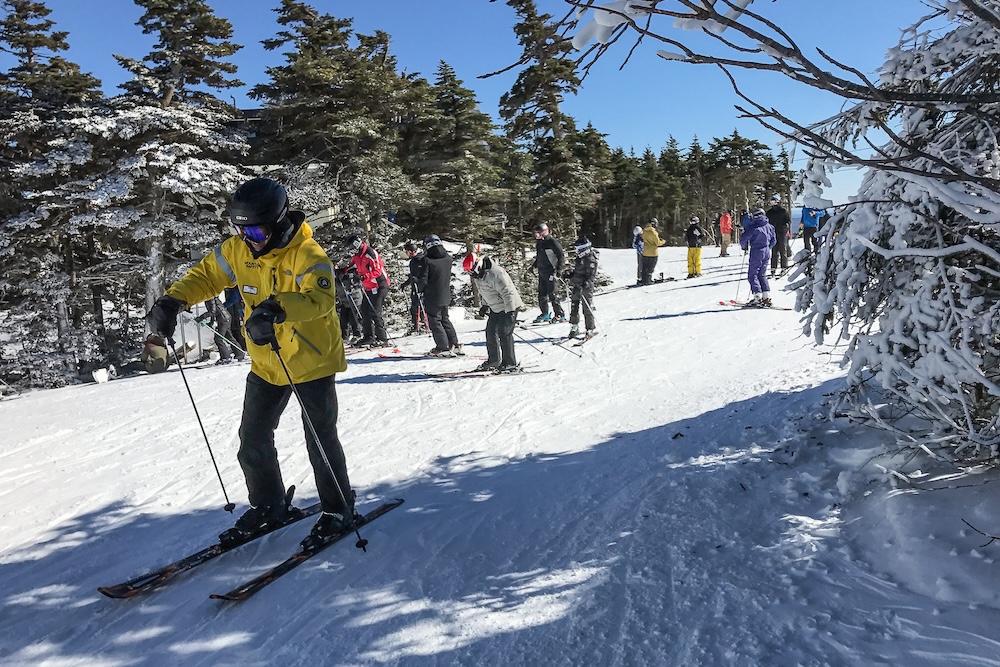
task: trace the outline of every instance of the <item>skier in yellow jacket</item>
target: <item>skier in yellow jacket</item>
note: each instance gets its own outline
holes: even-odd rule
[[[652,284],[652,275],[658,260],[658,248],[665,245],[665,240],[661,240],[656,229],[658,222],[654,216],[642,231],[643,250],[642,253],[642,277],[641,284],[646,285]]]
[[[247,482],[250,507],[220,539],[237,541],[260,532],[283,520],[293,509],[284,489],[273,433],[292,392],[288,375],[295,384],[304,409],[320,438],[318,444],[306,428],[306,442],[323,512],[309,536],[303,542],[304,547],[349,527],[354,520],[353,499],[343,450],[337,432],[337,401],[334,375],[347,369],[347,365],[336,308],[336,294],[332,263],[314,238],[302,212],[290,210],[284,187],[269,178],[257,178],[240,185],[230,201],[230,219],[237,231],[172,286],[155,303],[147,317],[151,330],[172,339],[179,311],[218,295],[227,287],[239,289],[245,305],[245,329],[252,366],[247,379],[238,457]],[[332,477],[322,453],[337,477]]]

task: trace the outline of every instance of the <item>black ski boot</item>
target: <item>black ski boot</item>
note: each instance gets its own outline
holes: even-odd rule
[[[301,514],[301,510],[292,506],[291,502],[295,487],[291,486],[282,500],[277,503],[251,507],[239,517],[232,528],[228,529],[219,535],[220,542],[224,545],[233,545],[241,543],[252,537],[268,532],[285,523],[290,519]]]

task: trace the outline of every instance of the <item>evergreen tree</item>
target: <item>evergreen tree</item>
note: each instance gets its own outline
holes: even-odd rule
[[[525,66],[509,92],[500,97],[500,115],[505,121],[507,135],[524,145],[533,158],[533,191],[523,224],[529,228],[544,221],[556,235],[575,238],[581,214],[595,205],[600,187],[596,174],[581,163],[577,153],[578,133],[573,119],[561,110],[561,103],[567,94],[575,94],[580,82],[575,70],[575,63],[566,55],[572,50],[572,44],[555,33],[548,14],[539,14],[534,0],[508,0],[507,4],[516,10],[519,20],[514,30],[523,49],[522,62]]]
[[[282,0],[277,22],[284,28],[273,38],[263,41],[266,50],[284,49],[285,64],[266,69],[271,81],[253,87],[250,96],[265,103],[263,118],[273,132],[281,132],[259,156],[264,163],[282,165],[294,201],[309,212],[332,208],[341,226],[368,231],[384,239],[389,231],[384,224],[386,213],[413,207],[422,200],[422,192],[403,174],[398,151],[402,121],[416,110],[406,108],[418,96],[408,94],[420,82],[397,73],[388,35],[378,30],[374,35],[359,35],[351,29],[352,21],[321,14],[308,5],[296,0]],[[316,233],[321,242],[330,243],[335,230],[324,229]]]
[[[162,3],[156,0],[138,0],[147,10],[138,24],[158,37],[152,53],[141,61],[117,57],[136,77],[124,86],[129,92],[114,99],[70,107],[47,130],[53,134],[46,151],[16,169],[26,181],[30,205],[6,225],[20,245],[30,241],[38,228],[46,227],[54,244],[50,254],[62,258],[62,266],[52,268],[45,281],[66,287],[36,295],[34,308],[44,323],[43,298],[58,297],[61,310],[52,330],[60,335],[51,343],[82,362],[102,355],[92,334],[104,328],[105,302],[115,303],[118,319],[116,331],[105,341],[116,346],[103,352],[120,363],[122,348],[136,345],[141,335],[141,314],[163,290],[169,261],[188,262],[193,253],[205,253],[221,236],[221,216],[230,193],[247,175],[231,164],[245,151],[245,140],[224,124],[232,119],[231,108],[193,86],[224,87],[240,83],[222,76],[234,68],[217,60],[239,48],[227,41],[231,32],[228,22],[216,18],[202,1]],[[85,284],[95,289],[93,294],[77,288]]]
[[[410,161],[416,163],[414,176],[428,192],[428,203],[416,210],[411,231],[416,236],[435,233],[471,241],[496,240],[500,233],[500,205],[505,193],[498,186],[500,170],[490,149],[493,126],[489,116],[480,111],[473,92],[463,85],[449,64],[440,62],[432,91],[434,96],[432,106],[424,118],[415,121],[419,126],[419,149],[411,149]]]

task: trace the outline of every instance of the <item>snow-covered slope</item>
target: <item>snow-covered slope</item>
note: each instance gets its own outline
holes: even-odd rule
[[[303,523],[226,555],[157,592],[127,601],[107,600],[95,590],[197,550],[232,522],[178,372],[34,393],[0,404],[5,433],[0,449],[0,665],[862,665],[1000,665],[1000,617],[993,559],[999,547],[961,522],[998,533],[991,470],[957,475],[881,455],[885,437],[850,424],[823,421],[824,397],[839,385],[838,353],[812,348],[791,311],[745,311],[718,304],[747,292],[739,255],[719,259],[712,247],[704,249],[704,277],[632,289],[633,251],[602,251],[602,265],[619,283],[594,299],[602,335],[570,352],[538,339],[566,331],[568,324],[517,332],[529,342],[518,343],[519,360],[552,373],[434,382],[422,373],[473,367],[479,360],[390,358],[360,353],[339,381],[340,431],[362,507],[398,495],[407,504],[362,531],[370,543],[366,554],[344,541],[241,604],[208,600],[291,553],[309,526]],[[187,373],[230,496],[244,508],[244,486],[235,455],[246,365],[192,368]],[[315,495],[294,401],[277,434],[286,484],[298,484],[302,503]],[[686,276],[683,248],[665,249],[658,268],[670,276]],[[482,321],[458,324],[470,354],[483,354]],[[421,353],[433,345],[427,337],[399,340],[401,350]],[[913,483],[894,487],[892,468],[908,471]],[[777,293],[776,302],[790,306],[792,295]]]

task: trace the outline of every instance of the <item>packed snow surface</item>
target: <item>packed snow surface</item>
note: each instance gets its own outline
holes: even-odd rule
[[[362,510],[399,496],[406,504],[363,529],[367,554],[342,541],[241,604],[209,600],[291,554],[308,529],[307,521],[226,554],[153,593],[128,600],[109,600],[96,591],[204,547],[232,522],[179,372],[29,393],[0,403],[6,434],[0,447],[0,664],[69,666],[292,665],[1000,665],[1000,580],[993,570],[1000,545],[974,530],[1000,535],[994,469],[955,468],[896,453],[888,436],[835,418],[827,421],[829,396],[842,385],[841,350],[812,346],[793,311],[741,310],[719,302],[748,296],[738,248],[725,258],[706,246],[701,277],[633,289],[636,255],[630,250],[602,250],[602,269],[616,280],[594,299],[601,335],[580,348],[555,346],[541,338],[565,334],[566,324],[519,330],[518,360],[553,372],[439,382],[424,374],[473,367],[479,359],[433,359],[358,353],[338,382],[341,436]],[[187,375],[229,494],[245,510],[245,486],[235,457],[246,365],[189,367]],[[286,483],[298,485],[300,505],[316,498],[294,400],[276,434]],[[467,319],[457,324],[469,355],[483,355],[483,320]],[[685,248],[664,248],[657,271],[680,278],[686,275]],[[397,339],[399,350],[416,354],[433,347],[429,337]],[[775,281],[775,302],[792,305],[782,279]]]

